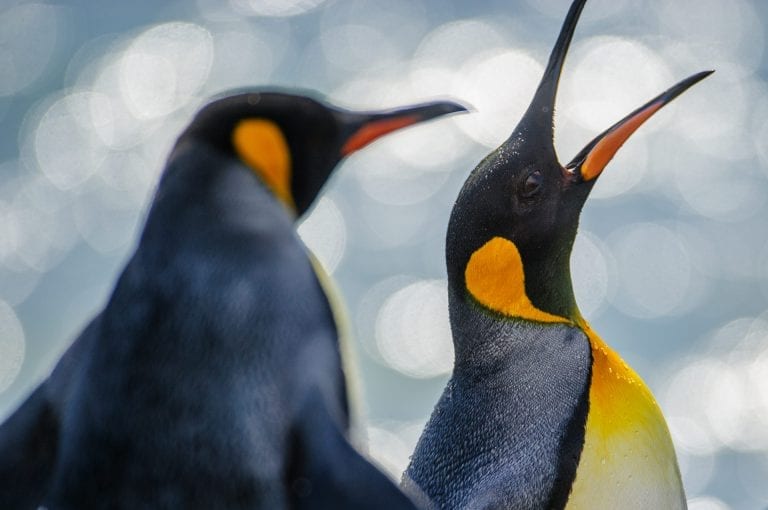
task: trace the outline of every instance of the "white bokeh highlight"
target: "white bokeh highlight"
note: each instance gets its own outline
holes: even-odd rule
[[[453,363],[453,346],[448,317],[447,283],[441,280],[421,280],[400,289],[390,295],[379,310],[375,324],[376,345],[384,361],[391,367],[411,377],[418,378],[429,378],[446,374],[451,370]]]
[[[197,24],[178,22],[172,22],[153,27],[139,35],[125,51],[121,61],[120,76],[120,86],[126,104],[133,115],[140,119],[150,119],[166,115],[187,104],[203,86],[208,76],[212,64],[214,52],[212,38],[207,30]]]
[[[677,444],[686,452],[699,455],[712,454],[725,449],[747,452],[760,452],[768,449],[768,320],[763,317],[743,317],[729,322],[712,331],[705,341],[709,348],[702,357],[695,357],[679,367],[669,381],[664,399],[672,432]]]
[[[55,52],[63,23],[61,7],[42,3],[21,3],[5,9],[0,5],[0,98],[21,92],[30,86],[43,75]]]
[[[101,163],[106,156],[107,149],[96,134],[96,124],[91,116],[92,101],[99,101],[91,92],[74,92],[55,101],[43,115],[35,133],[34,144],[37,163],[44,174],[53,184],[63,190],[69,190],[82,184],[100,168]]]
[[[578,124],[598,134],[675,83],[672,75],[660,56],[650,48],[639,42],[615,36],[595,36],[580,43],[574,48],[572,64],[569,60],[569,76],[558,98],[558,104],[562,106],[562,113]],[[660,122],[655,118],[632,136],[632,140],[645,136],[659,127]]]
[[[609,281],[616,276],[613,267],[614,263],[611,256],[607,251],[607,247],[591,233],[582,229],[579,233],[575,241],[571,257],[571,272],[575,296],[580,310],[584,317],[594,319],[602,309],[606,301],[609,291]]]
[[[474,106],[478,113],[457,120],[460,126],[470,137],[489,148],[495,148],[509,137],[517,122],[528,107],[543,72],[543,65],[524,52],[513,50],[497,51],[476,56],[460,68],[456,93]]]
[[[709,496],[703,496],[690,499],[688,501],[688,510],[730,510],[731,507],[718,498]]]
[[[326,0],[230,0],[230,5],[239,13],[250,16],[260,16],[277,17],[292,16],[302,14],[312,10],[321,5]]]
[[[661,225],[653,223],[638,223],[624,226],[610,236],[609,245],[615,258],[618,270],[618,289],[611,302],[627,315],[642,318],[651,318],[673,315],[678,307],[682,306],[688,294],[692,272],[687,248],[673,231]]]

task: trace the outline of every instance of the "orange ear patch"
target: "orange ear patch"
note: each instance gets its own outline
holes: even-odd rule
[[[253,169],[278,198],[287,205],[295,210],[295,205],[291,190],[291,159],[289,147],[281,130],[275,123],[265,119],[249,119],[240,122],[233,131],[233,144],[239,156],[249,167]]]
[[[504,238],[495,237],[473,253],[465,269],[466,287],[475,299],[488,308],[504,315],[540,322],[555,323],[570,323],[568,319],[545,312],[535,307],[528,297],[525,290],[525,278],[522,260],[518,250],[514,243]]]

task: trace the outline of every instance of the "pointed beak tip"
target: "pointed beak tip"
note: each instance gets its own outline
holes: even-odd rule
[[[714,73],[714,70],[706,70],[694,74],[683,80],[674,86],[670,88],[657,99],[664,105],[670,102],[674,99],[693,86]]]
[[[698,73],[699,79],[697,80],[702,80],[710,76],[715,73],[715,72],[715,69],[707,70]]]
[[[698,82],[714,73],[714,70],[706,70],[692,75],[678,83],[627,116],[599,135],[578,154],[565,168],[575,168],[579,166],[583,181],[591,181],[601,174],[604,168],[629,137],[647,120],[662,108]]]
[[[436,116],[447,115],[457,113],[466,113],[474,111],[473,107],[459,103],[459,102],[449,100],[445,101],[438,102],[434,104],[435,108],[434,112]]]
[[[394,110],[354,115],[354,121],[348,123],[348,127],[351,131],[346,135],[346,139],[340,151],[341,155],[346,156],[358,150],[379,138],[385,135],[416,124],[429,121],[445,115],[468,112],[468,108],[460,103],[450,100],[439,100],[405,107]]]
[[[708,77],[713,74],[716,70],[705,70],[692,75],[688,80],[691,86],[692,85]]]

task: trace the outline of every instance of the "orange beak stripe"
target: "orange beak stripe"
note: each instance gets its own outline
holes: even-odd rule
[[[362,148],[382,136],[402,128],[413,124],[422,119],[418,116],[414,115],[405,115],[405,116],[388,119],[376,120],[363,125],[360,129],[347,139],[341,150],[342,156],[346,156]]]
[[[595,144],[586,157],[581,167],[581,176],[586,181],[592,180],[599,175],[621,147],[626,141],[644,122],[665,105],[666,101],[661,100],[652,103],[614,128]]]

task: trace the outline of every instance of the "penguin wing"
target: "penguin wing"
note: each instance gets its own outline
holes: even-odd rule
[[[20,407],[0,428],[0,508],[9,509],[35,509],[42,501],[53,467],[58,440],[59,420],[47,398],[45,385],[40,385]]]
[[[305,510],[334,508],[339,509],[416,509],[414,503],[385,475],[353,448],[326,407],[320,393],[311,395],[299,416],[292,447],[288,482],[293,508]]]
[[[64,354],[49,378],[40,385],[0,427],[0,509],[37,509],[45,497],[56,460],[62,416],[83,357],[87,355],[98,327],[99,317],[96,317]]]

